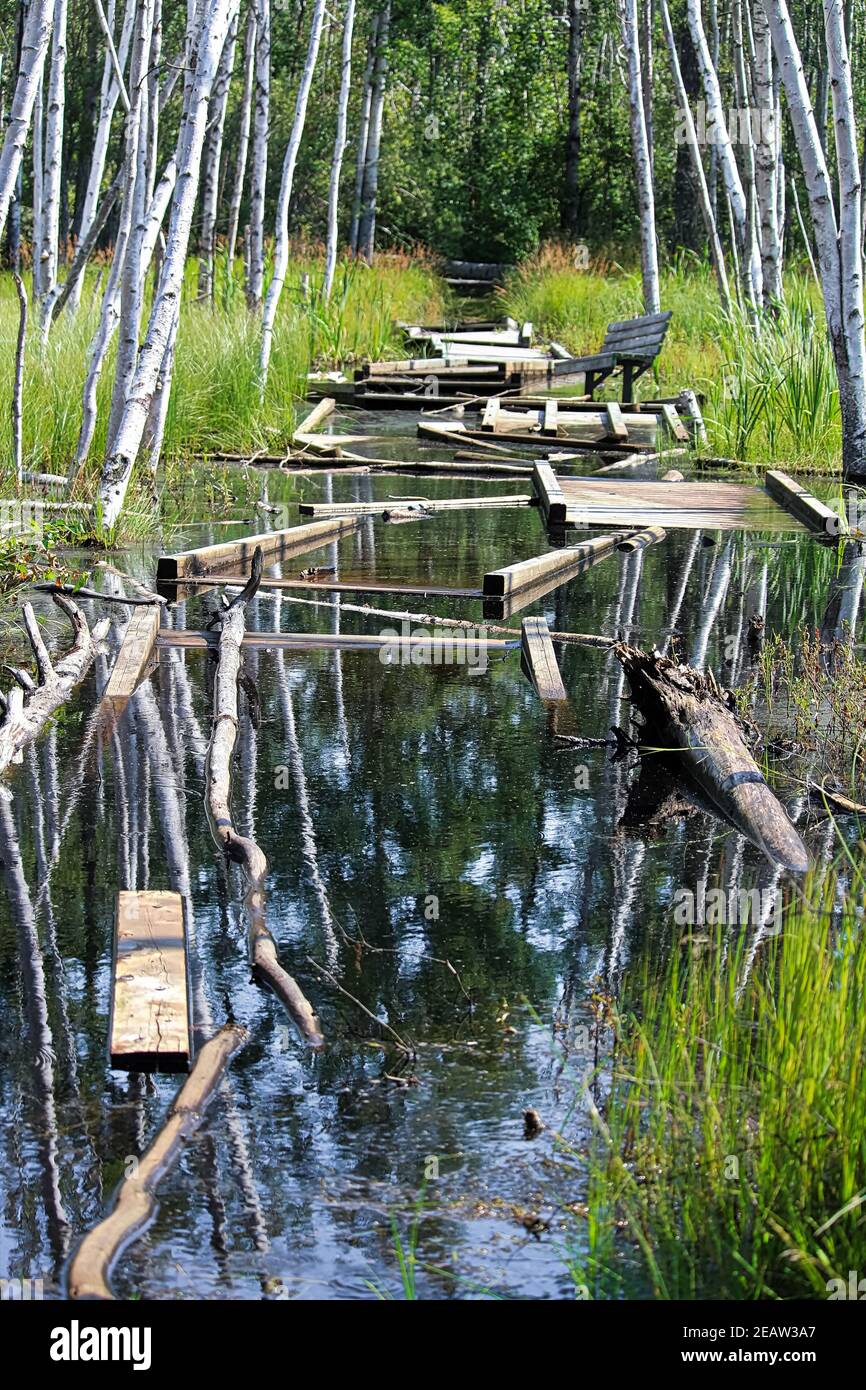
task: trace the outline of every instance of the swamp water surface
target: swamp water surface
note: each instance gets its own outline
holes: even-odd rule
[[[163,650],[157,672],[133,699],[113,739],[82,762],[82,737],[108,664],[104,661],[9,781],[15,797],[0,828],[3,862],[10,863],[10,835],[20,842],[27,893],[0,903],[0,1278],[43,1278],[46,1297],[62,1296],[65,1259],[159,1126],[178,1081],[112,1073],[106,1057],[115,894],[119,888],[172,888],[187,896],[195,932],[191,963],[196,1022],[203,1037],[231,1013],[251,1030],[207,1119],[159,1190],[159,1212],[147,1233],[120,1258],[113,1284],[121,1298],[402,1298],[398,1245],[415,1241],[419,1297],[573,1297],[572,1267],[585,1245],[580,1149],[589,1131],[580,1085],[588,1071],[603,1090],[607,1058],[596,1046],[598,1013],[630,967],[683,949],[671,906],[680,885],[774,889],[779,875],[737,831],[708,813],[623,826],[635,759],[557,743],[515,651],[491,653],[486,667],[383,664],[374,652],[247,651],[246,666],[258,693],[258,728],[243,709],[233,794],[236,822],[260,842],[270,864],[267,917],[284,962],[318,1010],[328,1043],[318,1056],[306,1050],[277,1002],[249,980],[240,881],[214,850],[203,802],[202,760],[210,725],[212,662],[204,650]],[[645,553],[614,555],[519,614],[544,612],[552,628],[663,643],[675,605],[682,652],[738,682],[750,671],[745,627],[753,611],[784,635],[820,622],[837,557],[802,533],[717,533],[712,547],[679,530]],[[483,572],[546,549],[540,518],[534,509],[445,513],[407,526],[364,521],[354,536],[283,567],[288,578],[309,564],[337,565],[340,577],[479,588]],[[269,500],[296,522],[296,501],[529,492],[525,480],[265,473]],[[483,620],[479,601],[323,594],[320,607],[261,591],[247,622],[260,630],[379,632],[394,620],[353,612],[350,603]],[[570,645],[557,649],[577,733],[594,739],[629,721],[621,668],[606,651]],[[196,525],[114,560],[151,585],[156,554],[265,528]],[[204,628],[216,601],[203,589],[169,612],[175,627]],[[417,1050],[412,1059],[308,962],[310,957]],[[800,821],[812,853],[829,854],[833,830]],[[534,1140],[524,1138],[522,1111],[537,1109],[547,1128]],[[65,644],[65,628],[49,613],[50,629]]]

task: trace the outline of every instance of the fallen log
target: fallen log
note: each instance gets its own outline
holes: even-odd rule
[[[251,577],[242,592],[224,609],[219,637],[219,659],[214,684],[214,711],[213,728],[206,761],[207,806],[212,836],[227,858],[242,867],[247,883],[245,904],[248,920],[248,944],[251,963],[256,977],[270,987],[286,1008],[305,1040],[314,1048],[321,1047],[324,1041],[317,1016],[298,985],[280,964],[275,943],[265,921],[265,879],[268,867],[266,857],[256,842],[239,834],[233,823],[230,804],[231,768],[238,730],[238,681],[242,662],[241,651],[245,633],[245,608],[258,589],[263,563],[262,549],[257,548],[253,558]]]
[[[95,657],[97,646],[106,636],[110,625],[107,619],[96,624],[92,631],[79,608],[59,591],[52,593],[53,600],[69,619],[75,634],[73,646],[68,653],[53,664],[42,638],[31,605],[23,604],[22,615],[36,664],[38,683],[29,682],[30,689],[15,689],[6,700],[0,731],[0,774],[19,757],[24,747],[33,740],[51,717],[68,699],[72,691],[82,680]]]
[[[119,1255],[150,1223],[156,1211],[155,1191],[159,1182],[177,1161],[184,1150],[185,1142],[200,1126],[207,1107],[218,1089],[228,1062],[247,1038],[246,1029],[234,1024],[227,1024],[201,1047],[193,1067],[171,1106],[165,1122],[129,1177],[120,1185],[112,1212],[85,1235],[72,1261],[69,1277],[69,1295],[71,1299],[111,1300],[114,1296],[109,1282],[112,1269]]]
[[[712,674],[673,661],[656,652],[648,653],[619,642],[613,649],[628,678],[632,701],[644,720],[641,743],[655,751],[681,753],[684,768],[722,813],[775,864],[792,872],[805,873],[810,865],[805,845],[748,750],[727,693],[721,690]]]

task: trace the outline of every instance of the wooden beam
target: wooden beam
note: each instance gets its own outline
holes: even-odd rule
[[[810,492],[781,470],[769,469],[765,476],[766,491],[786,510],[814,532],[832,539],[849,532],[848,519],[819,500]]]
[[[364,594],[388,594],[393,593],[414,596],[479,599],[484,597],[480,588],[464,588],[432,585],[379,582],[363,579],[356,582],[319,579],[262,578],[259,587],[259,591],[278,590],[293,590]],[[182,580],[180,587],[192,589],[231,586],[243,587],[247,583],[249,576],[238,574],[221,574],[210,578]]]
[[[114,963],[111,1000],[110,1059],[112,1068],[150,1072],[180,1072],[188,1070],[191,1058],[191,1039],[185,927],[182,900],[178,892],[119,892],[117,902]]]
[[[482,430],[495,432],[497,421],[501,406],[501,400],[497,395],[488,399],[484,408],[481,424]]]
[[[335,409],[336,403],[335,398],[327,396],[321,399],[313,408],[292,436],[292,442],[296,444],[304,444],[308,443],[309,436],[320,427],[324,420],[330,416]]]
[[[533,470],[533,483],[547,524],[556,524],[565,523],[567,516],[567,500],[549,463],[535,462]]]
[[[157,582],[171,583],[188,576],[202,576],[225,567],[249,564],[257,547],[262,547],[266,563],[279,563],[286,559],[312,551],[332,542],[357,528],[359,520],[349,517],[342,517],[236,539],[171,555],[159,557],[157,568]]]
[[[485,574],[483,581],[484,598],[502,598],[516,595],[522,590],[535,587],[545,580],[551,580],[548,590],[568,581],[614,550],[623,539],[621,535],[609,535],[591,539],[569,547],[555,549],[543,554]]]
[[[395,512],[417,510],[418,514],[455,510],[506,508],[531,505],[534,499],[529,493],[497,496],[439,499],[405,499],[395,498],[372,502],[330,503],[301,503],[299,509],[301,514],[315,516],[380,516]]]
[[[558,432],[559,424],[559,407],[558,402],[554,399],[550,399],[544,402],[543,411],[542,433],[545,435],[556,437]]]
[[[429,635],[429,628],[422,632],[410,632],[407,637],[378,634],[264,632],[258,631],[246,631],[242,645],[253,648],[276,650],[359,650],[376,651],[391,646],[398,650],[430,647],[431,653],[446,653],[464,654],[470,651],[506,651],[516,644],[503,639],[470,639],[457,635],[453,636]],[[160,646],[168,648],[203,649],[219,647],[219,633],[184,629],[164,629],[160,637]]]
[[[155,649],[160,623],[160,606],[155,603],[136,607],[124,631],[121,645],[102,697],[102,705],[126,703],[147,674],[153,662]]]
[[[662,526],[652,525],[630,536],[619,539],[617,549],[621,551],[629,552],[646,548],[665,539],[666,533]]]
[[[522,624],[521,651],[521,666],[543,702],[565,702],[569,698],[564,687],[551,640],[546,619],[542,616],[524,618]]]
[[[628,441],[628,429],[619,404],[615,402],[609,402],[604,407],[607,428],[605,438],[619,443]]]
[[[689,443],[690,435],[688,430],[680,419],[675,407],[669,404],[662,404],[660,412],[665,424],[675,440]]]

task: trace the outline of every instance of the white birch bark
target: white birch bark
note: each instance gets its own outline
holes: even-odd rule
[[[264,306],[260,355],[260,390],[263,395],[266,387],[276,315],[285,280],[289,256],[289,241],[288,218],[295,170],[306,118],[307,107],[318,55],[325,12],[325,0],[315,0],[306,59],[296,100],[293,124],[284,159],[276,219],[276,240],[273,273]]]
[[[105,459],[98,490],[97,509],[103,525],[110,530],[116,525],[141,445],[154,394],[179,306],[197,190],[210,96],[219,59],[239,0],[206,0],[198,30],[194,73],[178,140],[177,181],[163,263],[145,339],[111,451]]]
[[[239,222],[248,153],[253,89],[255,69],[257,21],[255,7],[251,0],[248,10],[245,38],[243,91],[239,116],[239,130],[232,196],[229,211],[227,235],[227,264],[231,273],[235,260]]]
[[[764,307],[769,308],[782,301],[782,249],[779,220],[778,153],[779,143],[772,61],[772,45],[767,17],[762,4],[755,5],[753,17],[754,47],[754,92],[757,121],[755,152],[756,189],[762,269]]]
[[[59,222],[65,102],[67,0],[55,0],[52,42],[52,59],[47,94],[45,125],[41,235],[37,250],[40,262],[40,286],[43,305],[56,282],[59,262]]]
[[[688,21],[702,79],[707,111],[707,126],[706,131],[708,142],[716,152],[729,200],[736,233],[739,243],[739,256],[743,285],[747,299],[753,305],[761,304],[762,298],[760,251],[754,238],[751,247],[748,242],[748,208],[725,116],[718,74],[712,58],[703,24],[700,0],[687,0]]]
[[[38,89],[40,85],[53,24],[54,0],[31,0],[23,30],[19,67],[0,159],[0,237],[4,231],[11,201],[14,196],[31,122]]]
[[[346,144],[347,118],[351,79],[352,46],[355,12],[355,0],[347,0],[343,31],[341,83],[338,104],[337,123],[329,187],[328,222],[324,280],[322,292],[323,302],[328,303],[332,289],[336,267],[339,231],[339,192],[342,163]]]
[[[376,54],[380,16],[376,14],[373,18],[368,44],[367,57],[363,83],[362,102],[357,144],[354,199],[349,239],[349,245],[353,254],[357,254],[364,175],[366,163],[372,96],[372,77]]]
[[[640,47],[640,36],[637,0],[623,0],[620,17],[628,67],[630,124],[640,223],[642,276],[644,308],[645,314],[657,314],[661,309],[652,166],[647,126]]]
[[[842,0],[823,0],[839,176],[840,218],[837,224],[831,180],[786,0],[763,0],[809,196],[827,323],[839,384],[843,432],[842,451],[843,471],[848,478],[866,478],[866,345],[860,241],[861,193],[850,71]]]
[[[713,209],[694,122],[683,78],[667,0],[659,0],[661,19],[670,60],[675,95],[679,111],[682,115],[684,134],[691,158],[693,171],[698,188],[699,199],[712,261],[723,306],[728,311],[731,306],[731,298],[723,250]]]
[[[231,24],[213,88],[202,172],[201,211],[198,291],[201,298],[209,300],[213,299],[215,246],[222,153],[226,111],[231,80],[233,74],[238,26],[237,13]]]
[[[251,309],[259,309],[262,302],[264,278],[264,217],[268,152],[270,72],[270,0],[256,0],[257,14],[253,134],[249,224],[248,277],[246,289],[248,303]]]
[[[43,228],[44,149],[44,76],[41,76],[37,88],[33,113],[32,168],[32,213],[33,229],[32,244],[34,251],[32,263],[32,286],[34,299],[39,303],[42,293],[42,265],[38,249],[41,245]]]
[[[358,237],[358,254],[371,264],[374,254],[379,164],[384,110],[385,92],[389,62],[388,48],[391,8],[391,0],[385,0],[378,29],[376,56],[374,67],[371,106]]]

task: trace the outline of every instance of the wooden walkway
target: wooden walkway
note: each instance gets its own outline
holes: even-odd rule
[[[615,526],[644,528],[655,524],[668,529],[690,529],[799,531],[803,529],[801,521],[781,507],[761,488],[733,483],[595,478],[554,477],[555,489],[545,488],[546,471],[538,467],[535,477],[541,503],[551,523],[576,527]]]

